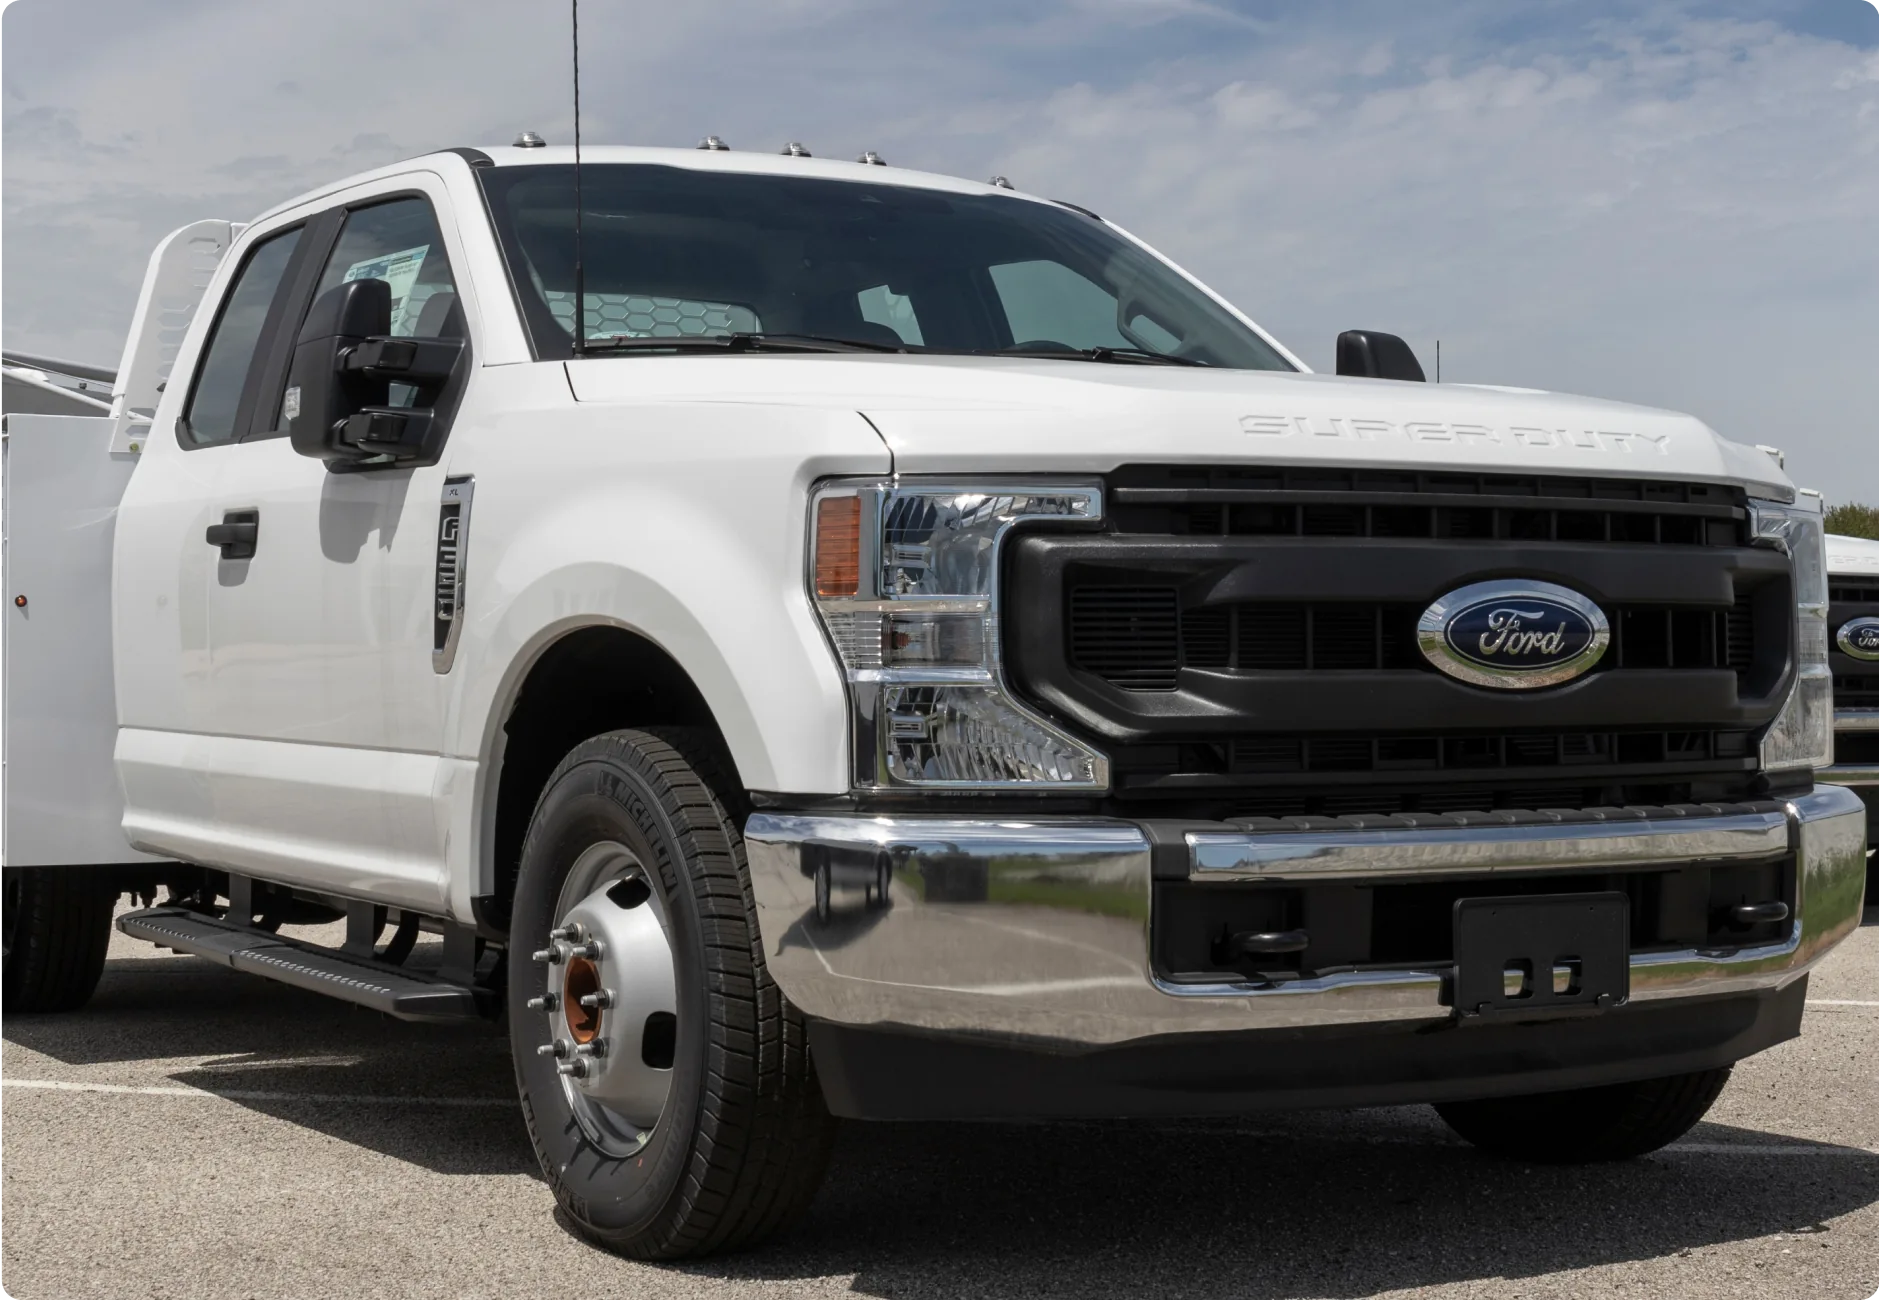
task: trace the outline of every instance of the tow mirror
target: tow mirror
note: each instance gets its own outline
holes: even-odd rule
[[[1336,345],[1336,372],[1340,375],[1425,382],[1426,377],[1413,351],[1403,339],[1391,334],[1374,331],[1352,330],[1339,334]]]
[[[463,339],[391,337],[392,299],[389,283],[376,279],[360,279],[335,286],[316,300],[297,339],[282,414],[296,452],[327,461],[332,468],[403,462],[432,456],[443,428],[431,408],[458,366],[464,347]],[[411,389],[402,404],[392,405],[393,384]]]

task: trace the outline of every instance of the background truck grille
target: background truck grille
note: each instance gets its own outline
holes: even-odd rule
[[[1840,628],[1849,620],[1864,616],[1879,616],[1879,579],[1830,578],[1829,583],[1829,663],[1834,676],[1835,708],[1879,709],[1879,663],[1854,659],[1840,651],[1834,640]],[[1841,738],[1840,747],[1845,748],[1848,740]],[[1850,760],[1842,753],[1841,761],[1864,761]]]
[[[1220,815],[1383,812],[1698,801],[1747,797],[1758,779],[1755,744],[1791,681],[1792,580],[1785,556],[1746,544],[1744,494],[1718,485],[1508,476],[1137,466],[1115,471],[1108,484],[1109,520],[1104,533],[1026,532],[1007,551],[1004,653],[1015,683],[1039,708],[1112,755],[1115,800],[1200,801]],[[1416,620],[1434,599],[1469,583],[1510,576],[1557,582],[1594,598],[1611,621],[1612,644],[1593,671],[1559,688],[1491,691],[1440,674],[1416,646]]]

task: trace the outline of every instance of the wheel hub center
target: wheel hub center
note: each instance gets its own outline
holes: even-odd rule
[[[602,989],[600,973],[594,962],[584,957],[575,957],[567,962],[561,1003],[569,1035],[576,1044],[592,1043],[601,1033],[602,1008],[592,1000]]]

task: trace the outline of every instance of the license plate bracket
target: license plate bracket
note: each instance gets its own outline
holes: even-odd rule
[[[1524,1019],[1594,1013],[1626,1003],[1629,993],[1629,899],[1622,892],[1459,898],[1453,908],[1454,970],[1451,1004],[1463,1020]]]

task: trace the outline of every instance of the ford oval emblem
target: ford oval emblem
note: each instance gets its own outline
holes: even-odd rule
[[[1853,658],[1865,661],[1879,661],[1879,616],[1865,616],[1850,620],[1839,629],[1836,635],[1836,642],[1841,651]]]
[[[1472,584],[1443,595],[1425,610],[1418,623],[1418,643],[1423,654],[1437,669],[1461,681],[1501,689],[1530,689],[1560,684],[1586,673],[1602,656],[1610,642],[1610,624],[1597,604],[1569,588],[1538,581],[1504,580]]]

